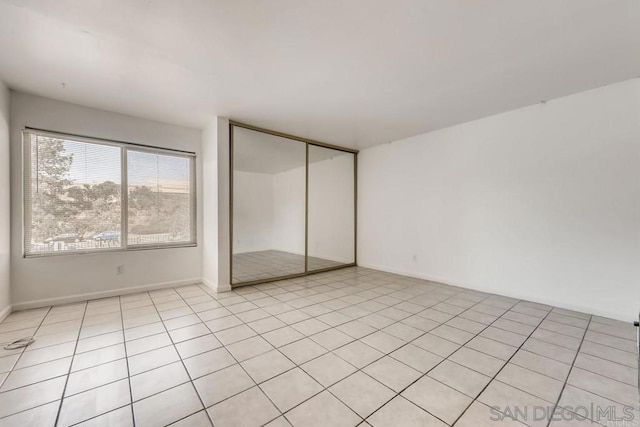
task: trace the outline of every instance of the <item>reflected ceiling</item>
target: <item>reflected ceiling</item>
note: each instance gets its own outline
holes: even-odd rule
[[[247,172],[274,174],[284,172],[299,167],[304,167],[306,159],[305,144],[301,142],[239,127],[234,127],[234,169]],[[343,155],[352,156],[352,154],[330,149],[317,147],[309,152],[309,162],[313,163]]]

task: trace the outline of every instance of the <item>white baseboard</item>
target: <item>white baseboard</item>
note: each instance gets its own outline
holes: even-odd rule
[[[626,322],[635,320],[635,317],[628,318],[622,313],[597,307],[569,303],[541,295],[533,295],[526,292],[511,291],[506,292],[502,289],[495,288],[490,286],[482,286],[470,284],[456,283],[445,278],[441,278],[432,276],[406,272],[390,268],[358,262],[358,266],[371,269],[435,282],[447,285],[493,294],[504,296],[512,298],[544,304],[560,308],[623,321]]]
[[[204,284],[211,289],[218,293],[231,291],[232,289],[231,284],[223,285],[216,284],[207,279],[203,278],[202,279],[202,283]]]
[[[275,250],[274,249],[269,247],[261,248],[244,248],[240,250],[234,247],[234,255],[244,254],[249,253],[258,252],[262,252],[271,250]]]
[[[318,258],[335,262],[343,264],[350,264],[354,262],[354,260],[352,259],[338,257],[323,255],[313,254],[309,254],[309,257]]]
[[[4,321],[7,317],[8,315],[12,313],[12,305],[9,305],[6,307],[1,311],[0,312],[0,322]]]
[[[313,254],[309,253],[309,257],[318,258],[344,264],[350,264],[354,262],[352,259],[337,257],[331,255],[317,254]],[[274,248],[270,250],[272,250],[289,253],[289,254],[293,254],[301,256],[305,256],[305,252],[294,251],[286,249]]]
[[[193,278],[176,281],[158,283],[139,286],[87,293],[68,296],[36,300],[12,304],[13,311],[23,310],[70,303],[88,300],[98,299],[140,292],[186,285],[199,284],[203,282],[201,278]]]

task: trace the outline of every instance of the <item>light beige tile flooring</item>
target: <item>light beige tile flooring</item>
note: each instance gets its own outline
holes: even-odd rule
[[[272,250],[259,251],[234,254],[232,271],[233,277],[233,283],[240,283],[304,273],[305,269],[305,256],[282,251]],[[316,257],[308,256],[308,267],[309,271],[319,270],[327,268],[340,266],[341,263],[334,261]]]
[[[360,268],[349,268],[297,279],[243,288],[217,295],[204,286],[188,286],[13,313],[0,326],[0,343],[35,333],[37,341],[25,350],[0,351],[0,426],[102,425],[107,426],[159,426],[171,424],[186,426],[367,426],[522,426],[594,425],[590,418],[604,425],[633,426],[609,419],[635,416],[638,423],[638,380],[635,329],[631,324],[509,298]]]

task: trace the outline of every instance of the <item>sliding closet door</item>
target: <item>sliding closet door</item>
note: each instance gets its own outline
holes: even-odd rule
[[[314,271],[355,263],[355,154],[338,150],[313,145],[309,145],[308,184],[308,271]]]
[[[306,144],[297,141],[239,127],[233,125],[232,130],[232,264],[231,268],[232,284],[251,282],[305,273],[305,208]]]

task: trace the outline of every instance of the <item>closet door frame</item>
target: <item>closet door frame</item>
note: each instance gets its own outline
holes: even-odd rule
[[[358,150],[326,143],[310,139],[262,128],[229,119],[229,246],[229,275],[232,288],[295,278],[350,267],[357,266],[357,176]],[[234,195],[234,131],[236,127],[263,133],[300,142],[306,145],[305,174],[305,252],[304,259],[305,265],[304,272],[238,283],[233,283],[233,227],[234,211],[233,207]],[[309,219],[309,146],[316,146],[353,154],[353,185],[354,195],[353,199],[354,209],[354,245],[353,252],[355,260],[351,263],[308,271]]]

